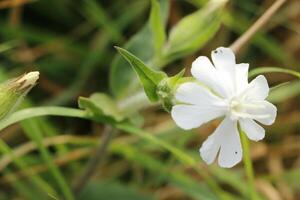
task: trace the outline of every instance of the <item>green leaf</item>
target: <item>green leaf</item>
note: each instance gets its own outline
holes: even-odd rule
[[[85,109],[91,114],[94,116],[101,117],[108,120],[109,121],[120,121],[124,119],[124,117],[118,107],[114,100],[109,96],[103,93],[94,93],[88,98],[83,97],[79,97],[78,103],[80,108]]]
[[[221,23],[221,10],[226,2],[225,0],[219,1],[211,0],[205,7],[196,12],[185,17],[181,20],[178,23],[171,31],[168,42],[168,46],[165,50],[165,56],[167,60],[173,60],[184,55],[191,53],[197,50],[206,44],[215,34],[219,28]]]
[[[275,89],[271,91],[269,96],[268,99],[270,101],[276,103],[282,102],[288,99],[296,96],[300,94],[300,81],[298,80],[288,84],[284,85]]]
[[[293,70],[287,69],[276,67],[261,67],[254,69],[249,72],[249,77],[253,77],[260,74],[265,73],[272,73],[274,72],[285,73],[298,77],[296,78],[300,78],[300,72],[295,71]]]
[[[166,39],[165,27],[164,23],[162,19],[160,5],[157,0],[151,0],[151,4],[150,23],[150,27],[152,32],[155,49],[155,53],[159,55],[164,44]]]
[[[137,78],[134,72],[131,68],[121,56],[117,54],[114,59],[112,65],[110,69],[110,75],[109,79],[110,83],[110,87],[114,96],[118,99],[121,99],[130,95],[140,89]],[[124,46],[127,50],[131,52],[139,58],[146,63],[151,62],[154,55],[153,36],[151,32],[150,25],[148,22],[139,32],[132,37],[130,39]],[[170,1],[164,0],[160,1],[161,15],[163,21],[165,22],[167,18],[169,11],[169,5]]]
[[[167,77],[168,76],[164,73],[160,71],[155,71],[151,69],[151,68],[147,66],[138,58],[126,50],[119,47],[115,47],[119,52],[130,64],[134,70],[137,74],[144,88],[146,94],[150,101],[154,102],[158,100],[159,99],[156,90],[157,90],[157,86],[163,79]]]

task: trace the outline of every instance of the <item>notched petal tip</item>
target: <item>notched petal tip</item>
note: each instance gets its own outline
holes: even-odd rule
[[[248,86],[244,92],[247,99],[254,100],[262,100],[266,99],[269,94],[269,86],[267,80],[264,75],[259,75],[250,82]]]
[[[235,63],[235,55],[233,51],[229,48],[224,47],[220,47],[212,51],[211,56],[214,63],[216,67],[221,67],[222,64],[229,65],[234,65]]]
[[[199,150],[200,155],[202,159],[205,163],[209,165],[213,163],[215,160],[217,155],[220,148],[219,141],[220,139],[217,134],[212,134],[204,141],[200,149]]]
[[[224,138],[221,142],[220,152],[218,158],[218,163],[221,167],[226,168],[230,168],[234,166],[239,163],[242,159],[242,146],[240,141],[240,137],[237,128],[237,123],[227,118],[225,118],[223,122],[221,127],[222,129],[221,131]]]
[[[265,101],[266,103],[266,112],[269,116],[270,117],[264,120],[262,119],[263,120],[258,120],[265,125],[271,125],[275,122],[277,115],[277,107],[271,103],[267,101]]]

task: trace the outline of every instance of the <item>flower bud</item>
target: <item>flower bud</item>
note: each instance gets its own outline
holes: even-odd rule
[[[39,77],[39,73],[40,72],[36,71],[35,72],[31,72],[23,75],[17,78],[9,80],[1,84],[0,85],[0,120],[2,119],[12,112],[19,104],[23,99],[26,94],[31,90],[31,88],[35,86]]]
[[[182,80],[183,79],[182,77],[185,71],[186,70],[183,70],[176,75],[172,77],[169,77],[164,79],[158,84],[156,92],[163,106],[166,111],[170,112],[172,107],[175,103],[174,93],[178,85]]]

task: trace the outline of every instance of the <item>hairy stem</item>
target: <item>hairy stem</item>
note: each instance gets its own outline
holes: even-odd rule
[[[238,52],[242,47],[245,44],[254,36],[256,32],[264,26],[271,18],[275,13],[286,1],[287,0],[277,0],[271,7],[267,9],[267,10],[251,27],[240,37],[229,47],[236,53],[238,53]]]

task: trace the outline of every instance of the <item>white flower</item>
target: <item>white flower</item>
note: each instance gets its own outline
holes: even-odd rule
[[[248,72],[249,64],[242,63],[236,64],[234,52],[228,48],[220,47],[211,53],[213,65],[207,57],[201,56],[196,59],[192,65],[191,74],[200,82],[187,82],[179,86],[176,92],[175,97],[180,104],[173,106],[171,113],[172,117],[177,125],[184,129],[190,129],[198,127],[211,120],[220,117],[225,117],[213,134],[209,136],[200,149],[200,154],[202,158],[207,164],[211,164],[217,156],[219,151],[218,162],[221,167],[231,167],[241,161],[242,157],[242,149],[239,135],[238,126],[244,131],[249,139],[256,141],[263,139],[265,135],[265,130],[257,122],[267,125],[271,125],[275,121],[277,109],[274,105],[265,100],[269,93],[269,89],[267,81],[265,77],[261,75],[257,77],[248,84]]]

